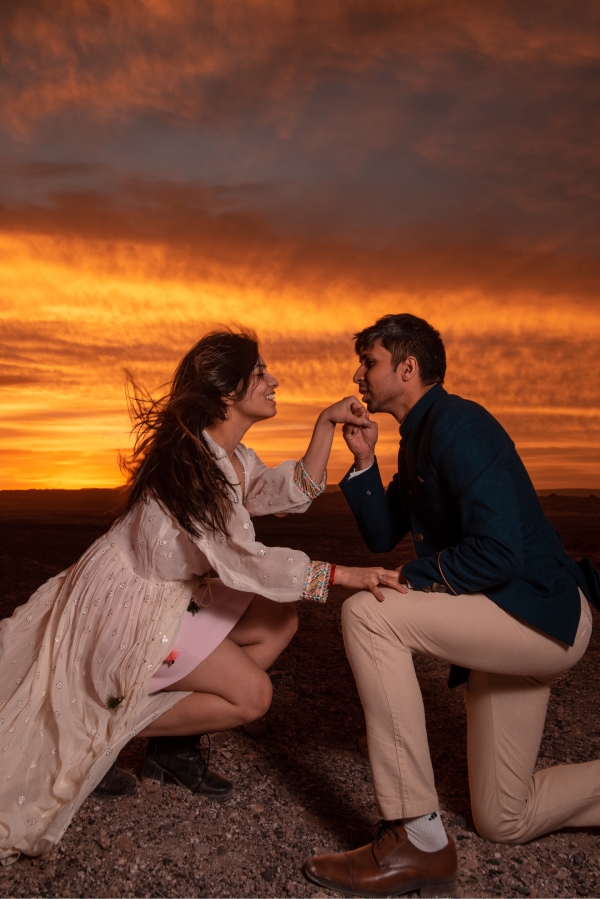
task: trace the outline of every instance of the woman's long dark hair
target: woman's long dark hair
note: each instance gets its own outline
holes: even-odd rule
[[[198,538],[202,529],[225,533],[233,508],[231,486],[215,459],[203,435],[203,430],[214,421],[224,421],[227,416],[226,398],[241,399],[247,393],[259,355],[257,336],[247,329],[213,331],[198,341],[179,363],[167,394],[156,400],[128,374],[128,400],[136,438],[134,448],[128,459],[121,459],[121,468],[127,474],[129,490],[123,515],[144,497],[154,497],[171,513],[185,531]]]

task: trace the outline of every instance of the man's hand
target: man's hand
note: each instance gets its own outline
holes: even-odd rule
[[[378,436],[378,428],[377,424],[369,419],[367,411],[363,423],[360,425],[349,423],[344,424],[342,433],[346,443],[353,454],[355,459],[355,466],[358,471],[370,467],[374,461],[374,451]]]
[[[361,589],[370,591],[378,601],[382,602],[386,599],[381,591],[380,587],[389,587],[400,593],[407,593],[409,588],[399,581],[401,576],[399,572],[386,570],[380,567],[368,568],[348,567],[337,565],[335,571],[335,585],[347,587],[354,589]]]

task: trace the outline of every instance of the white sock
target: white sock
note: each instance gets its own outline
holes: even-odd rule
[[[406,830],[409,840],[419,849],[426,852],[432,852],[441,850],[447,845],[448,839],[439,812],[437,811],[423,816],[403,819],[402,823]]]

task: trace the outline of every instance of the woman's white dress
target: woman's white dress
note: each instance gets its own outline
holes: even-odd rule
[[[28,601],[0,624],[0,860],[5,864],[15,860],[20,852],[39,856],[59,840],[82,802],[103,777],[125,743],[187,694],[179,692],[151,693],[149,686],[153,674],[174,647],[182,618],[203,576],[212,568],[227,587],[286,603],[304,598],[326,600],[330,565],[312,561],[301,551],[258,544],[250,517],[278,512],[304,512],[314,496],[301,465],[289,460],[270,470],[242,443],[235,450],[244,470],[245,484],[238,488],[228,536],[207,533],[193,540],[156,501],[141,502],[85,552],[75,564],[40,587]],[[209,441],[214,454],[232,484],[238,480],[224,450]]]

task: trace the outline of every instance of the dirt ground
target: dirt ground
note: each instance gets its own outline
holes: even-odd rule
[[[57,849],[38,859],[25,859],[0,870],[0,896],[192,897],[335,896],[304,881],[300,870],[307,855],[354,847],[368,840],[376,819],[360,704],[342,644],[338,611],[348,591],[335,588],[326,607],[299,603],[300,629],[294,641],[273,668],[274,702],[266,717],[252,726],[213,736],[211,765],[236,783],[235,796],[224,805],[196,798],[180,787],[147,781],[140,785],[137,797],[107,803],[88,797]],[[465,718],[462,691],[446,689],[447,667],[432,660],[416,659],[426,707],[432,755],[444,822],[457,844],[460,861],[459,896],[548,897],[600,896],[600,829],[564,830],[519,847],[490,844],[477,837],[470,814],[465,749]],[[102,531],[102,504],[54,509],[46,494],[43,508],[32,498],[0,497],[0,616],[7,616],[49,577],[68,566]],[[553,691],[538,766],[597,759],[600,751],[600,637],[596,634],[583,661],[558,681]],[[400,564],[413,556],[411,544],[404,543],[388,556],[373,558],[364,547],[341,494],[333,492],[318,500],[307,515],[257,521],[257,529],[264,542],[301,548],[312,557],[345,564]],[[575,559],[587,554],[600,569],[600,499],[549,496],[542,503]],[[136,739],[121,753],[121,766],[139,775],[144,742]]]

